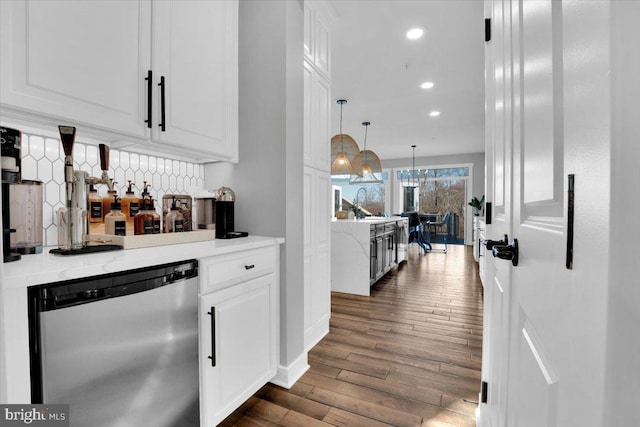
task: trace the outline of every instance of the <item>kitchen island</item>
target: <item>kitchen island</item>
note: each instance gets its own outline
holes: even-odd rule
[[[370,296],[370,287],[393,268],[407,259],[408,235],[408,218],[399,217],[369,217],[364,219],[344,220],[333,220],[331,224],[331,257],[332,263],[331,274],[333,291]]]

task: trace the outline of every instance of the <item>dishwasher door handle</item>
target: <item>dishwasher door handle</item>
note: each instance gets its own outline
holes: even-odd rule
[[[212,365],[210,366],[215,367],[216,365],[216,345],[215,343],[216,339],[215,328],[216,324],[215,317],[215,306],[212,306],[210,310],[207,314],[211,316],[211,356],[207,356],[209,360],[210,358]]]

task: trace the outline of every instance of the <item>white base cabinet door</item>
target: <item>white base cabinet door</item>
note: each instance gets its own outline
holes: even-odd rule
[[[200,319],[201,423],[202,427],[214,427],[238,407],[276,374],[278,360],[277,341],[277,299],[276,274],[269,274],[200,297],[199,315]]]

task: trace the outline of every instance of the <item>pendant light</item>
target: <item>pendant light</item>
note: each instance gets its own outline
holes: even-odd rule
[[[416,192],[415,171],[415,151],[416,145],[412,145],[413,153],[413,158],[412,167],[411,171],[407,175],[407,185],[403,189],[403,194],[404,204],[403,211],[414,211],[418,209],[418,203]],[[409,176],[411,176],[411,183],[409,183]]]
[[[331,175],[355,175],[356,173],[353,168],[352,161],[359,152],[359,148],[355,140],[350,136],[342,133],[342,115],[343,105],[348,102],[343,99],[336,101],[340,106],[340,134],[334,136],[331,140],[331,150],[332,154],[331,171]]]
[[[415,177],[416,173],[415,166],[415,152],[416,144],[412,145],[413,152],[412,169],[411,173],[412,179],[412,186],[415,187],[416,187]]]
[[[381,183],[383,182],[379,175],[377,176],[374,174],[382,174],[382,169],[380,159],[373,151],[366,149],[367,135],[368,126],[372,123],[367,121],[362,123],[365,128],[364,145],[364,149],[357,154],[353,162],[353,168],[358,176],[354,177],[350,180],[350,183]]]

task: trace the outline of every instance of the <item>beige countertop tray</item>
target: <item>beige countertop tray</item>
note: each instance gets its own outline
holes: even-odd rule
[[[124,249],[133,249],[176,244],[215,240],[215,230],[194,230],[185,232],[136,235],[118,236],[92,232],[88,237],[89,242],[97,242],[114,244],[123,246]]]

